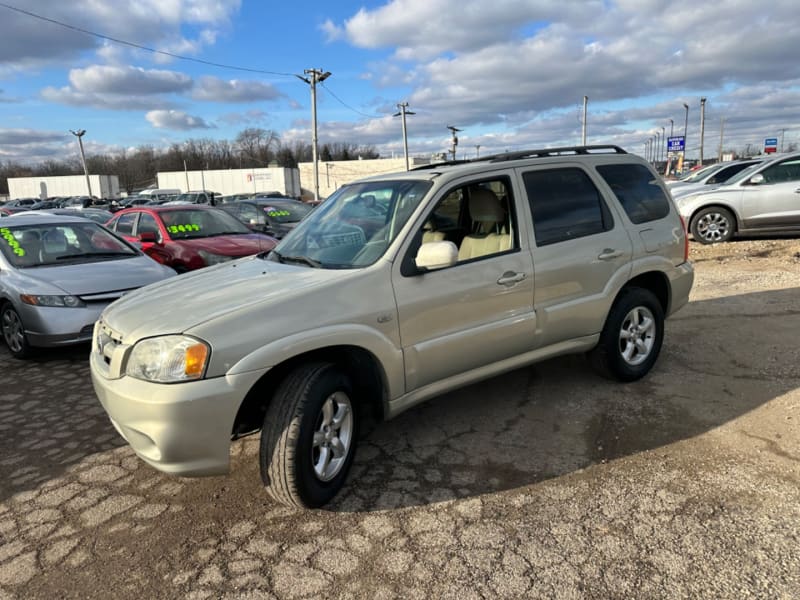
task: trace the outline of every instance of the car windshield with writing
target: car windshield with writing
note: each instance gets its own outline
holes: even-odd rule
[[[169,235],[173,239],[182,239],[201,238],[234,234],[247,234],[252,233],[248,228],[234,217],[223,211],[214,209],[202,210],[186,210],[176,209],[160,212],[159,214]]]
[[[312,207],[299,203],[287,203],[279,202],[272,202],[263,206],[263,210],[268,218],[279,223],[293,223],[301,221],[312,209]]]
[[[88,221],[84,223],[53,223],[34,225],[0,227],[0,251],[12,266],[19,268],[101,261],[128,258],[140,255],[137,251],[103,227],[95,223]]]

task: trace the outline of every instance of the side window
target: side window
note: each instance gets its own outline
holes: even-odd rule
[[[578,168],[561,168],[532,171],[522,174],[530,204],[537,246],[542,246],[599,233],[613,228],[613,219],[599,191],[586,173]]]
[[[765,169],[762,173],[766,183],[779,183],[800,180],[800,159],[790,159]]]
[[[669,200],[649,169],[642,165],[631,164],[598,165],[597,170],[612,190],[633,224],[639,224],[660,219],[666,217],[670,211]]]
[[[132,236],[133,232],[134,224],[139,213],[129,213],[120,216],[117,220],[115,226],[115,231],[120,234]]]
[[[142,213],[140,216],[137,228],[137,236],[147,232],[154,233],[159,240],[160,238],[160,230],[154,217],[148,213]]]
[[[506,177],[490,180],[478,181],[452,189],[441,199],[424,223],[419,236],[422,243],[441,241],[451,241],[458,247],[458,263],[478,259],[518,249],[519,241],[511,192],[510,181]]]
[[[256,224],[263,225],[267,221],[263,210],[260,211],[252,205],[248,204],[241,204],[238,218],[244,222],[250,224]]]

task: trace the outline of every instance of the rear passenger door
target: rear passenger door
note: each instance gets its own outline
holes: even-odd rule
[[[533,226],[532,254],[535,274],[534,304],[537,317],[537,346],[543,346],[598,333],[601,329],[616,291],[629,278],[632,247],[630,239],[613,207],[609,205],[600,190],[601,186],[594,173],[577,163],[564,163],[542,167],[520,168],[518,173],[526,193]]]

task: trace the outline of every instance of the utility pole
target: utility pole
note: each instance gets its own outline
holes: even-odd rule
[[[722,162],[723,154],[724,126],[724,118],[725,117],[721,118],[720,133],[719,153],[718,160],[720,162]]]
[[[447,128],[451,131],[452,135],[452,146],[450,151],[452,155],[452,160],[455,161],[456,159],[456,150],[458,143],[458,138],[456,133],[462,131],[456,127],[447,125]]]
[[[82,137],[87,132],[83,129],[75,131],[70,129],[70,133],[76,136],[78,141],[82,165],[83,167],[86,179],[88,194],[89,198],[92,198],[92,193],[90,179],[86,162],[85,158],[84,149],[82,142]]]
[[[684,137],[684,163],[686,159],[688,152],[688,120],[689,106],[687,103],[683,103],[685,110],[685,114]]]
[[[780,151],[782,154],[784,150],[784,134],[787,129],[783,128],[779,130],[781,134]]]
[[[399,112],[394,114],[393,117],[402,116],[402,131],[404,148],[405,164],[406,171],[409,171],[409,166],[408,145],[407,138],[406,119],[406,115],[414,115],[415,113],[407,110],[408,106],[408,102],[403,102],[396,105],[400,110]]]
[[[701,96],[700,102],[700,141],[699,160],[699,164],[702,168],[703,162],[704,138],[704,127],[706,98]]]
[[[586,146],[587,121],[588,96],[584,95],[583,100],[583,108],[582,131],[582,146]]]
[[[661,160],[664,161],[665,159],[665,152],[666,142],[665,131],[665,127],[661,126],[661,145],[659,153],[660,151]]]
[[[669,120],[670,122],[670,137],[673,137],[674,133],[674,120],[670,118]]]
[[[314,184],[314,200],[319,201],[319,183],[318,160],[317,114],[316,101],[316,84],[322,82],[332,74],[327,71],[324,72],[320,69],[305,69],[303,74],[309,77],[295,75],[300,79],[310,85],[311,92],[312,112],[312,153]]]

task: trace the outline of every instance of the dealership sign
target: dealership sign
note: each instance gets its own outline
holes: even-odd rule
[[[684,152],[685,150],[685,136],[675,136],[667,138],[667,148],[668,156],[671,157]]]
[[[764,151],[766,153],[777,153],[777,142],[778,142],[777,138],[765,138]]]

